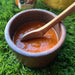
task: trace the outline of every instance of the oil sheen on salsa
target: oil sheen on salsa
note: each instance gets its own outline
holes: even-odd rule
[[[23,34],[27,33],[28,32],[38,28],[44,25],[45,25],[45,23],[36,21],[37,22],[30,22],[26,23],[17,29],[17,30],[14,36],[14,42],[16,45],[18,47],[27,52],[35,53],[47,51],[48,50],[57,44],[58,40],[58,37],[56,31],[55,32],[54,28],[52,28],[48,31],[46,33],[43,37],[39,38],[31,39],[27,41],[22,41],[24,42],[20,41],[20,37],[24,35]]]

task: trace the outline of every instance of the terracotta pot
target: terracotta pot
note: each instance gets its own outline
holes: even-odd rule
[[[66,32],[64,24],[62,22],[58,23],[55,27],[54,25],[54,29],[55,29],[57,33],[59,38],[59,42],[54,47],[47,51],[39,53],[29,53],[22,50],[15,45],[13,41],[13,37],[18,27],[19,27],[25,23],[27,22],[34,21],[41,21],[46,23],[55,17],[57,16],[51,12],[45,10],[39,9],[31,9],[29,10],[23,11],[17,14],[10,19],[6,26],[5,31],[5,38],[7,42],[10,47],[14,52],[18,60],[25,65],[29,67],[37,67],[35,68],[39,67],[43,67],[47,65],[51,62],[52,62],[54,58],[55,58],[59,48],[60,48],[64,41],[65,40]]]

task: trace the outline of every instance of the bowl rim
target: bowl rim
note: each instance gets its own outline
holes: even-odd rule
[[[4,34],[5,32],[5,38],[10,48],[14,51],[22,55],[30,57],[36,57],[48,55],[54,52],[58,49],[60,48],[64,41],[66,36],[66,30],[64,25],[61,21],[61,31],[62,31],[60,39],[58,43],[52,48],[46,51],[37,53],[32,53],[24,51],[17,47],[11,39],[9,34],[9,30],[10,26],[15,18],[21,14],[24,13],[32,11],[42,11],[50,14],[55,17],[57,16],[53,13],[49,11],[42,9],[27,9],[29,10],[25,10],[18,13],[11,18],[8,22],[5,28]]]

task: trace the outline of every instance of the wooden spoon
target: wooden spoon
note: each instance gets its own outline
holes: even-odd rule
[[[66,9],[60,14],[56,17],[43,26],[35,30],[29,32],[23,35],[20,39],[21,41],[25,41],[33,38],[37,38],[41,37],[52,27],[65,18],[75,11],[75,1],[73,4]]]

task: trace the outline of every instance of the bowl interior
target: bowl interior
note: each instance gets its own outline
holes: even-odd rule
[[[47,11],[35,10],[27,10],[29,11],[24,11],[19,13],[13,17],[9,28],[9,35],[12,41],[13,39],[13,37],[17,29],[25,23],[33,21],[39,21],[47,23],[48,22],[53,19],[56,15],[55,15],[52,13]],[[58,24],[54,26],[54,28],[56,31],[58,35],[59,40],[60,39],[61,33],[61,27],[59,26],[61,26],[58,22]]]

